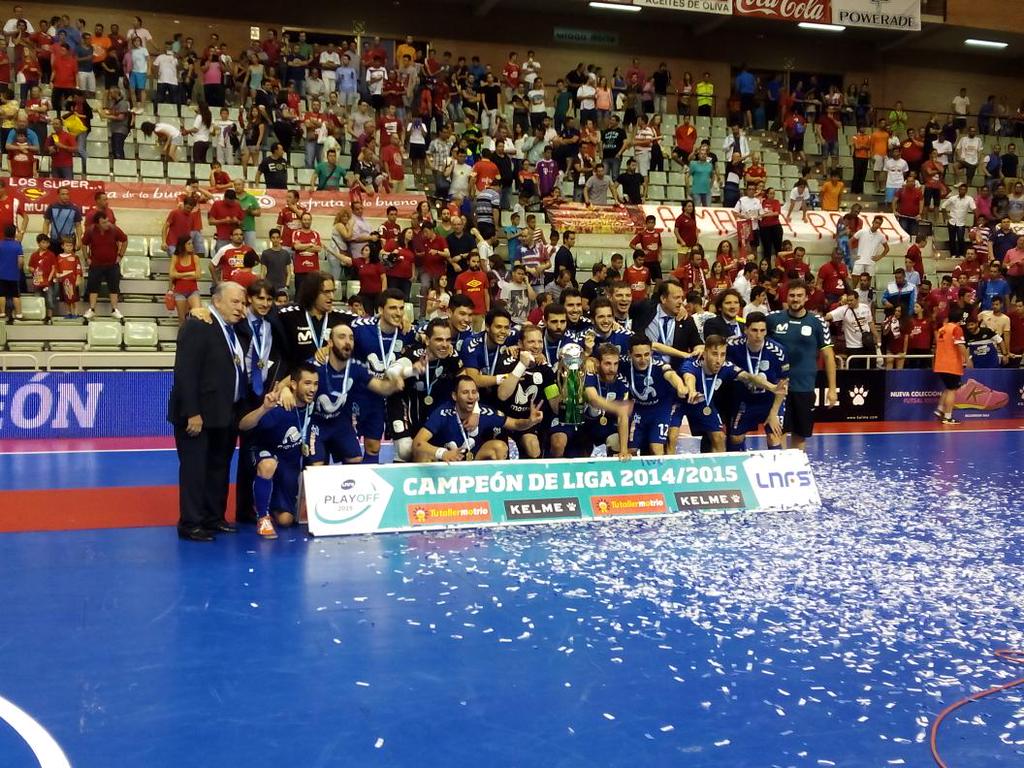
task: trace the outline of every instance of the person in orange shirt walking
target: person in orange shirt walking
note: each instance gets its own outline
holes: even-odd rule
[[[851,191],[855,194],[864,194],[864,183],[866,179],[869,161],[872,153],[872,138],[867,132],[866,126],[861,126],[856,134],[850,139],[853,161],[853,176],[851,184]]]
[[[948,320],[936,331],[933,370],[939,377],[943,385],[943,389],[935,415],[943,425],[955,425],[961,423],[952,417],[957,390],[961,387],[964,370],[968,360],[968,352],[961,326]]]
[[[872,156],[876,190],[885,189],[885,177],[884,164],[889,154],[889,146],[890,134],[884,119],[879,119],[879,123],[875,130],[870,134]]]

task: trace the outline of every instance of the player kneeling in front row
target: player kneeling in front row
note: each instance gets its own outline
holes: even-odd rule
[[[245,415],[239,423],[239,430],[251,433],[251,460],[255,465],[256,475],[253,485],[253,498],[257,521],[257,534],[266,538],[277,538],[271,515],[272,511],[280,526],[290,526],[295,522],[298,493],[303,457],[309,450],[309,443],[316,440],[315,428],[311,433],[312,406],[318,385],[318,372],[312,364],[302,363],[295,368],[288,385],[295,395],[295,409],[288,411],[279,406],[279,393],[272,391],[266,395],[260,407]]]
[[[728,450],[733,451],[744,451],[747,434],[763,423],[769,449],[781,449],[783,440],[783,425],[785,409],[785,390],[779,389],[774,393],[758,387],[749,385],[735,385],[737,407],[728,429]],[[761,374],[775,385],[788,379],[789,365],[784,348],[779,343],[767,338],[767,318],[762,312],[752,312],[746,317],[744,338],[730,339],[727,348],[727,360],[739,368],[753,374]]]
[[[774,394],[781,393],[784,399],[786,391],[786,383],[774,384],[763,375],[741,370],[726,360],[727,343],[723,337],[716,335],[706,337],[703,354],[699,360],[688,359],[681,366],[682,389],[679,394],[683,401],[683,412],[686,417],[692,434],[702,437],[702,452],[724,452],[726,448],[724,424],[714,402],[714,395],[724,383],[735,380],[748,385],[765,389]]]
[[[608,456],[616,455],[621,459],[630,459],[629,434],[632,404],[628,399],[629,384],[619,373],[620,351],[618,346],[609,343],[599,345],[594,356],[597,361],[596,372],[585,377],[584,392],[587,405],[584,414],[584,427],[581,431],[581,436],[586,442],[584,455],[592,455],[594,446],[605,445]]]
[[[529,429],[543,419],[543,412],[535,405],[531,405],[529,419],[508,418],[487,407],[478,406],[479,392],[476,384],[470,376],[463,374],[456,379],[452,404],[436,408],[414,438],[413,453],[415,462],[490,460],[502,460],[508,458],[508,443],[497,438],[504,430],[521,431]]]

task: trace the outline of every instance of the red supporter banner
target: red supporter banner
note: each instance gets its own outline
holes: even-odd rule
[[[28,214],[42,214],[49,205],[57,201],[58,190],[65,187],[69,189],[72,202],[85,209],[92,208],[96,192],[102,191],[106,193],[114,210],[161,208],[170,209],[184,190],[184,185],[78,180],[67,181],[53,178],[11,178],[5,180],[7,187],[26,201]],[[368,195],[363,197],[364,215],[368,218],[385,218],[388,206],[395,206],[400,217],[407,218],[412,216],[419,202],[426,199],[420,192]],[[338,208],[350,205],[350,193],[346,190],[335,192],[301,190],[299,201],[315,215],[332,215]],[[259,187],[248,186],[248,191],[257,197],[262,209],[270,211],[284,208],[287,190],[269,190]]]
[[[571,230],[578,233],[621,234],[630,234],[643,227],[644,215],[638,206],[587,206],[581,203],[566,203],[556,206],[552,206],[546,209],[547,218],[553,227],[560,232]]]
[[[831,23],[831,12],[829,0],[735,0],[733,10],[735,16],[770,19],[798,23],[802,22],[823,23]]]

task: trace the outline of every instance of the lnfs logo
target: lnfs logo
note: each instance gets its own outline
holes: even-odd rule
[[[809,470],[796,471],[755,473],[755,482],[758,487],[763,489],[786,488],[803,488],[812,486],[812,476]]]

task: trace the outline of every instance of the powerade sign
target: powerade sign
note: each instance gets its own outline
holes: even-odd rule
[[[513,525],[584,521],[614,518],[698,513],[730,509],[768,511],[801,509],[821,505],[806,454],[800,451],[763,451],[759,452],[636,458],[628,461],[598,457],[585,459],[517,461],[514,473],[507,470],[508,462],[476,462],[375,465],[338,465],[307,468],[303,474],[301,500],[311,534],[334,535],[490,525]]]
[[[172,434],[171,426],[166,420],[167,403],[173,375],[170,371],[134,372],[76,372],[48,372],[0,373],[0,440],[167,436]]]

